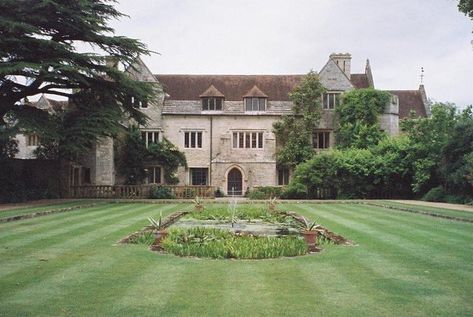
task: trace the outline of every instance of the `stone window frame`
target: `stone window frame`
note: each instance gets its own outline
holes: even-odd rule
[[[319,150],[326,150],[331,148],[331,140],[332,130],[328,129],[316,129],[313,131],[312,138],[312,145],[314,149]],[[323,146],[320,146],[320,140],[322,140]]]
[[[289,184],[290,178],[290,172],[289,168],[282,167],[278,167],[277,170],[277,182],[278,186],[284,186]]]
[[[203,130],[193,129],[187,129],[183,131],[184,133],[184,139],[183,144],[185,149],[202,149],[203,147]],[[194,138],[191,137],[194,132]],[[194,146],[191,145],[194,144]]]
[[[192,185],[205,186],[209,184],[209,168],[207,167],[190,167],[189,170],[189,181],[190,185]],[[198,172],[196,171],[200,171],[201,172],[205,170],[206,171],[205,176],[205,184],[201,184],[203,183],[201,182],[198,184],[194,184],[194,178],[193,171]],[[201,176],[203,175],[202,173]]]
[[[255,150],[255,149],[259,150],[264,149],[264,131],[258,130],[232,130],[232,149],[251,149]]]
[[[160,129],[142,129],[140,130],[142,139],[144,141],[146,148],[148,148],[150,144],[156,144],[162,141],[162,132],[164,132]],[[151,143],[150,140],[150,136],[151,138]]]
[[[244,104],[245,112],[265,112],[267,107],[267,99],[269,98],[263,97],[245,97],[244,100]],[[250,99],[251,101],[251,106],[249,103]],[[256,105],[255,101],[258,101]],[[257,108],[255,111],[255,107]]]
[[[322,96],[322,109],[325,110],[331,110],[329,111],[335,110],[335,109],[340,103],[340,99],[342,92],[343,91],[326,91]],[[330,100],[332,95],[334,99]]]
[[[37,146],[41,143],[39,141],[39,137],[36,133],[26,134],[26,142],[27,146],[31,147],[32,146]]]
[[[223,111],[223,109],[225,98],[223,97],[201,97],[202,112],[203,111]],[[212,108],[210,105],[210,101],[212,101]],[[220,103],[219,105],[217,101],[221,102]]]
[[[162,166],[158,165],[147,165],[145,166],[146,176],[146,184],[163,184],[163,171]],[[158,175],[159,174],[159,182],[157,182]],[[151,175],[150,174],[150,170],[152,173],[152,175]],[[151,182],[150,181],[150,176],[151,176]],[[158,170],[159,172],[158,174],[157,172]]]

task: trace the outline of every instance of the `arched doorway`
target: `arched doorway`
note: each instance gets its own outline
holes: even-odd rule
[[[228,172],[227,179],[227,194],[230,195],[241,196],[243,193],[242,188],[243,190],[243,185],[242,183],[243,179],[241,171],[237,168],[236,167],[232,169]]]

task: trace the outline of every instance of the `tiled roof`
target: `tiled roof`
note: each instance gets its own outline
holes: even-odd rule
[[[365,74],[351,74],[350,79],[351,82],[356,89],[369,88],[370,86],[368,76]]]
[[[421,92],[420,90],[390,90],[388,92],[399,97],[399,118],[401,119],[409,117],[411,111],[414,110],[417,116],[427,117],[427,116],[425,107]]]
[[[198,96],[201,97],[224,97],[224,96],[214,85],[210,85],[210,87],[204,92],[200,95]]]
[[[252,89],[245,94],[244,95],[243,97],[260,97],[267,98],[268,96],[264,93],[255,85]]]
[[[169,95],[168,100],[198,100],[200,95],[212,85],[222,93],[227,101],[241,101],[244,95],[252,89],[255,85],[263,92],[267,95],[269,100],[288,101],[288,94],[293,90],[303,77],[305,75],[155,75],[157,79],[163,86],[164,91]]]

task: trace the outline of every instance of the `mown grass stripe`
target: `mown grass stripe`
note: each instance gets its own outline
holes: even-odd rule
[[[116,216],[116,220],[122,220],[120,222],[102,226],[102,223],[108,223],[109,219],[100,222],[85,226],[79,230],[71,231],[61,237],[65,238],[53,240],[58,243],[50,243],[41,248],[34,248],[28,252],[29,256],[23,259],[22,263],[18,266],[17,259],[18,252],[10,257],[13,259],[9,262],[2,258],[2,267],[0,270],[0,277],[5,278],[15,274],[29,266],[33,266],[41,259],[46,259],[51,260],[67,254],[69,250],[75,250],[82,246],[87,247],[96,246],[98,245],[91,245],[93,242],[103,240],[108,235],[117,231],[129,230],[132,227],[141,222],[151,213],[148,209],[154,209],[154,206],[144,205],[142,208],[132,211],[137,216],[131,217],[128,214]],[[178,208],[174,205],[162,206],[163,211],[167,211],[172,208]],[[107,240],[106,244],[116,242]]]

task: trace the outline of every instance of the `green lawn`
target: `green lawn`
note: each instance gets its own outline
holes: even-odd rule
[[[442,208],[410,204],[402,203],[390,201],[379,201],[375,202],[386,206],[398,207],[414,211],[435,214],[442,216],[454,217],[469,220],[473,220],[473,212],[469,211],[465,211],[448,209]]]
[[[453,221],[416,214],[393,211],[374,206],[343,204],[281,204],[280,209],[292,210],[317,220],[330,229],[356,242],[357,247],[327,246],[321,254],[300,257],[257,261],[253,260],[205,260],[153,253],[143,245],[115,245],[116,241],[147,224],[147,217],[192,208],[188,205],[132,204],[111,203],[59,214],[0,224],[0,316],[69,316],[73,315],[94,316],[139,316],[143,315],[186,316],[289,316],[473,316],[473,224]]]

